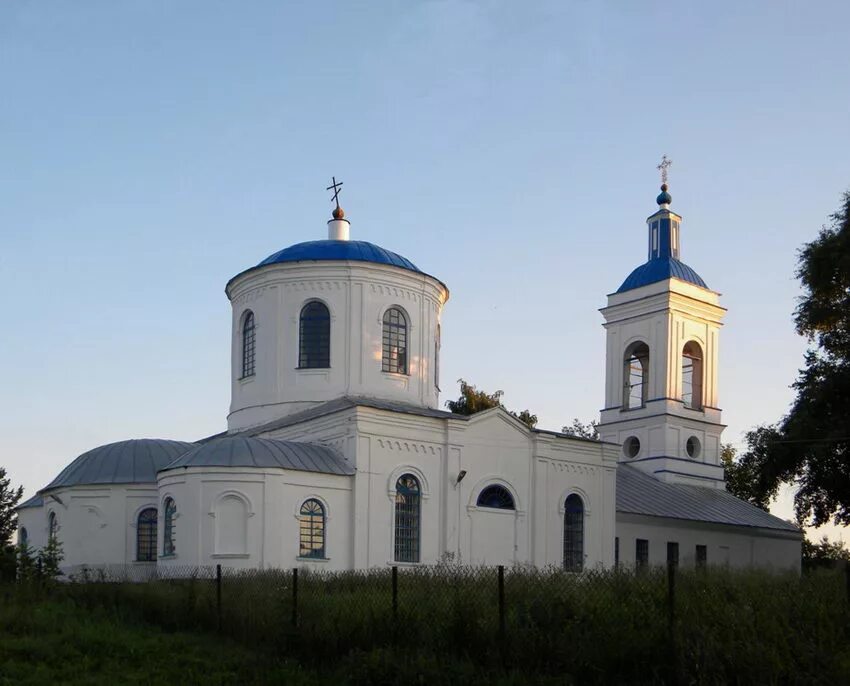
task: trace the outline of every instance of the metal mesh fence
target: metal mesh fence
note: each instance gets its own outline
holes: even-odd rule
[[[755,683],[764,679],[763,666],[775,664],[781,676],[790,664],[828,674],[830,666],[850,659],[850,573],[826,572],[801,576],[729,571],[720,569],[679,571],[676,567],[570,573],[560,569],[474,568],[450,565],[416,566],[330,573],[307,570],[241,570],[218,567],[107,567],[74,573],[66,590],[83,604],[108,605],[118,612],[168,627],[216,631],[260,649],[267,649],[321,664],[355,652],[388,648],[410,654],[450,656],[481,667],[532,670],[538,674],[571,675],[583,682],[694,680],[698,681]]]

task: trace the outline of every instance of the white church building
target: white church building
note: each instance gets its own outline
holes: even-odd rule
[[[440,319],[450,294],[445,284],[407,259],[371,243],[350,239],[350,225],[338,204],[328,225],[328,238],[290,245],[230,279],[225,289],[232,307],[231,403],[226,432],[193,442],[151,439],[129,440],[94,448],[73,460],[55,479],[19,507],[19,539],[38,549],[55,536],[62,545],[66,569],[126,564],[145,568],[193,565],[263,568],[307,567],[334,570],[426,564],[450,559],[463,564],[561,566],[569,570],[655,564],[755,566],[799,570],[802,534],[798,528],[726,493],[720,457],[721,412],[718,406],[718,346],[723,314],[718,295],[680,258],[680,216],[672,212],[666,183],[657,199],[659,209],[648,218],[648,259],[631,273],[602,310],[606,332],[605,402],[597,441],[530,428],[500,407],[464,417],[441,409],[439,394]]]

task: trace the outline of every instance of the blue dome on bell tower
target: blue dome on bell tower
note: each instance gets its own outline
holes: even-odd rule
[[[618,289],[617,294],[671,278],[676,278],[703,288],[708,288],[703,279],[690,267],[680,260],[680,226],[682,218],[669,209],[672,199],[666,182],[661,185],[661,192],[656,199],[659,209],[647,219],[648,233],[648,261],[634,269]]]

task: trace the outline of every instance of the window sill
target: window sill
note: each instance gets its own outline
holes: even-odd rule
[[[156,564],[157,560],[133,560],[131,563],[132,566],[152,566]]]
[[[329,366],[327,367],[296,367],[295,370],[302,373],[323,373],[328,371],[332,368]]]
[[[238,380],[240,384],[244,384],[249,383],[255,380],[256,378],[256,374],[251,374],[253,375],[240,377]]]
[[[394,372],[382,369],[380,374],[395,378],[407,379],[411,377],[409,372]]]
[[[251,555],[247,553],[216,553],[211,555],[211,558],[216,559],[248,559]]]
[[[422,566],[423,562],[410,562],[392,561],[388,561],[386,566],[395,566],[405,568],[414,568]]]
[[[320,558],[314,557],[305,557],[299,556],[295,559],[300,562],[307,562],[326,563],[330,562],[330,558],[324,557]]]
[[[161,560],[169,560],[176,559],[179,557],[175,554],[173,553],[171,554],[165,554],[159,555],[158,559]]]

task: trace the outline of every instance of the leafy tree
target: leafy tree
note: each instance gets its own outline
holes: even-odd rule
[[[736,449],[730,444],[722,444],[721,449],[721,462],[725,470],[726,486],[728,491],[737,497],[749,502],[768,512],[770,502],[777,494],[779,482],[767,489],[761,481],[761,476],[771,448],[780,437],[776,426],[763,425],[746,432],[745,439],[748,447],[745,453],[736,459]]]
[[[505,407],[501,400],[504,393],[500,389],[492,393],[488,393],[467,382],[463,379],[459,379],[460,389],[460,397],[456,400],[447,400],[446,405],[451,412],[463,415],[471,415],[495,407]],[[538,418],[527,409],[520,412],[508,411],[511,415],[524,423],[530,428],[535,428]]]
[[[807,538],[804,539],[802,548],[803,554],[803,565],[806,567],[828,566],[839,561],[845,561],[850,563],[850,550],[841,542],[830,542],[827,536],[823,536],[819,543],[813,543]]]
[[[598,424],[594,419],[587,423],[581,422],[578,418],[574,418],[571,425],[566,425],[562,427],[562,433],[573,436],[590,439],[599,440]]]
[[[797,394],[790,410],[778,425],[778,434],[763,444],[765,454],[755,456],[748,462],[759,475],[755,485],[759,499],[774,494],[780,482],[797,484],[795,503],[798,520],[819,525],[832,519],[839,524],[850,525],[850,190],[844,194],[841,208],[831,218],[832,226],[822,228],[816,240],[804,245],[799,254],[797,274],[804,290],[794,314],[797,332],[807,337],[811,345],[805,356],[805,365],[793,386]]]
[[[23,494],[23,487],[13,488],[11,486],[10,478],[7,477],[5,468],[0,467],[0,548],[4,548],[9,547],[11,539],[17,528],[17,516],[14,509],[22,498]]]

